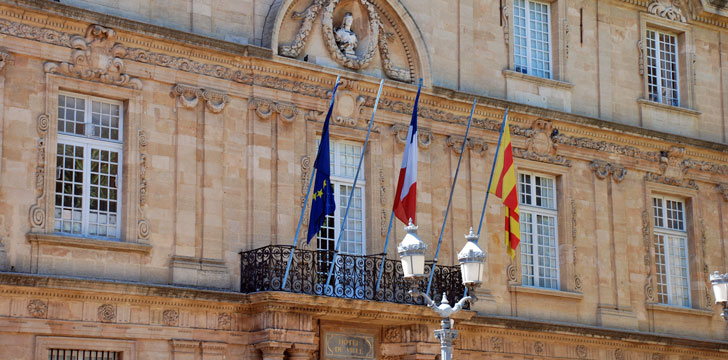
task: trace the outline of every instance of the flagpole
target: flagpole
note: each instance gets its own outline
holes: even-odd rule
[[[503,121],[501,126],[500,133],[493,163],[489,181],[482,210],[477,234],[476,243],[479,239],[487,203],[489,196],[490,190],[492,183],[494,171],[498,157],[502,138],[505,127],[505,123],[508,113],[508,108],[506,108],[504,115]]]
[[[368,143],[373,123],[383,87],[384,80],[382,78],[379,88],[372,113],[365,140],[362,150],[357,169],[352,186],[340,230],[335,247],[334,254],[328,274],[326,284],[327,294],[328,296],[328,289],[331,289],[331,293],[333,293],[333,289],[329,284],[338,255],[339,250],[342,237],[345,231],[348,214],[354,193],[356,189],[357,180],[358,180],[361,167]]]
[[[386,261],[387,249],[390,236],[393,223],[394,215],[394,210],[391,211],[390,216],[389,224],[385,241],[384,249],[382,255],[382,260],[379,271],[378,276],[377,282],[375,290],[375,295],[378,290],[383,273],[385,261]]]
[[[293,246],[291,252],[289,256],[285,273],[281,286],[281,290],[285,289],[289,273],[292,263],[294,252],[296,248],[300,230],[301,228],[304,215],[314,178],[315,172],[315,167],[313,167],[306,194],[304,202],[302,205],[302,207],[296,231],[294,237]],[[332,108],[335,98],[335,90],[332,94],[332,97],[330,101],[329,108]],[[340,76],[341,75],[337,76],[334,89],[335,89],[340,80]]]
[[[445,216],[443,220],[443,223],[439,237],[437,247],[434,258],[428,283],[426,294],[430,293],[432,281],[439,253],[448,216],[456,183],[458,177],[459,169],[468,139],[468,135],[477,101],[478,98],[474,99],[463,142],[457,165],[455,174],[451,188]]]

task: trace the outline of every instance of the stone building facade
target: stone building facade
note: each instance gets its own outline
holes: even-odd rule
[[[418,226],[432,260],[461,146],[465,143],[462,166],[437,266],[455,265],[468,228],[477,225],[504,110],[509,109],[523,215],[522,245],[514,261],[505,254],[502,231],[503,207],[491,198],[480,243],[489,254],[477,302],[456,316],[456,359],[725,359],[728,348],[726,325],[713,302],[708,273],[727,271],[725,237],[728,227],[728,6],[718,0],[157,0],[0,0],[0,359],[147,359],[151,360],[288,359],[436,359],[440,347],[432,332],[440,321],[426,306],[365,299],[371,288],[327,296],[306,288],[317,274],[300,272],[295,287],[274,292],[281,271],[272,254],[291,246],[335,77],[342,76],[331,125],[337,195],[352,187],[351,165],[362,147],[380,78],[386,82],[365,157],[344,253],[359,255],[386,253],[396,260],[395,246],[383,247],[418,78],[424,81],[419,111]],[[319,254],[331,246],[320,239],[299,246],[301,253]],[[463,139],[472,99],[478,99],[469,139]],[[405,235],[400,223],[393,228],[393,244]],[[312,258],[301,263],[329,264]]]

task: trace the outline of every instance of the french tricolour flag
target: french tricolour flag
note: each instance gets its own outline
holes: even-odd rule
[[[393,209],[395,216],[405,224],[409,224],[410,219],[415,225],[416,217],[416,198],[417,168],[418,146],[417,119],[418,101],[422,84],[422,80],[420,79],[418,90],[415,101],[410,125],[408,131],[404,154],[398,180]]]

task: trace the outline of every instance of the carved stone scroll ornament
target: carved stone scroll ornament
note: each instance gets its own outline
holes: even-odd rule
[[[418,142],[419,146],[426,149],[431,145],[434,140],[434,134],[428,129],[418,127]],[[409,125],[399,124],[393,124],[390,129],[395,136],[399,143],[406,144],[407,134],[409,129]],[[485,145],[485,149],[487,149],[487,145]],[[459,143],[462,145],[462,142]]]
[[[229,103],[230,99],[228,95],[222,92],[207,89],[202,91],[202,97],[205,101],[206,108],[211,112],[216,114],[223,111],[227,103]]]
[[[340,0],[329,0],[323,9],[322,18],[322,27],[325,44],[330,54],[336,62],[340,65],[356,70],[362,69],[368,66],[374,58],[377,48],[377,41],[369,41],[366,50],[359,55],[349,52],[342,52],[337,41],[337,31],[339,34],[344,27],[335,30],[333,26],[333,13]],[[378,39],[380,29],[382,26],[378,13],[373,5],[368,0],[358,0],[367,10],[369,18],[369,36],[373,39]],[[347,21],[346,15],[343,23]]]
[[[147,168],[147,155],[146,151],[147,143],[147,136],[145,130],[139,129],[137,134],[138,140],[140,161],[139,170],[139,203],[138,212],[139,220],[137,224],[137,240],[147,241],[151,230],[149,221],[146,218],[145,214],[147,195],[147,178],[146,174]]]
[[[577,345],[575,350],[576,350],[577,357],[580,359],[586,359],[588,355],[588,351],[584,345]]]
[[[510,6],[509,4],[510,0],[504,0],[503,2],[501,19],[505,46],[506,49],[508,49],[510,41]]]
[[[121,44],[115,43],[116,35],[115,30],[98,25],[90,25],[87,29],[85,37],[79,36],[74,36],[69,40],[73,49],[70,62],[46,62],[44,66],[45,71],[49,73],[57,73],[62,75],[126,87],[139,90],[143,87],[140,79],[129,76],[125,71],[125,67],[123,59],[127,52],[127,48]]]
[[[179,101],[180,105],[187,109],[192,109],[196,107],[199,101],[203,94],[203,90],[194,86],[183,84],[178,84],[173,87],[172,93]]]
[[[512,149],[514,157],[535,161],[542,162],[569,167],[572,165],[572,161],[561,155],[541,154],[536,153],[525,149],[514,147]]]
[[[723,183],[716,186],[716,190],[720,193],[725,201],[728,201],[728,184]]]
[[[6,64],[12,60],[12,58],[10,54],[6,49],[2,48],[0,48],[0,71],[1,71],[5,68]]]
[[[659,165],[661,171],[664,176],[678,180],[682,180],[689,169],[683,161],[686,149],[681,147],[672,146],[669,150],[660,152]]]
[[[230,314],[226,313],[220,313],[218,317],[218,328],[223,329],[229,329],[232,321],[232,318]]]
[[[653,278],[652,270],[651,235],[650,217],[648,211],[644,210],[642,213],[642,227],[643,245],[645,250],[644,261],[647,276],[644,288],[645,292],[645,297],[647,302],[654,302]]]
[[[645,181],[664,184],[667,185],[676,186],[695,190],[699,190],[699,187],[696,181],[692,179],[678,179],[650,172],[645,173]]]
[[[285,122],[292,123],[299,114],[299,110],[294,104],[283,102],[274,102],[273,100],[262,98],[253,98],[248,101],[249,108],[255,110],[256,115],[263,120],[269,119],[273,113],[278,113],[280,118]],[[316,117],[311,117],[311,119],[316,119]]]
[[[617,183],[620,183],[625,177],[628,171],[623,167],[614,165],[605,161],[599,160],[595,160],[590,163],[590,166],[595,173],[598,179],[603,180],[611,175],[613,180]]]
[[[637,43],[638,52],[639,56],[639,73],[642,77],[643,74],[644,76],[645,53],[645,48],[644,43],[642,40],[638,40]]]
[[[648,4],[648,12],[666,19],[686,23],[687,21],[686,17],[682,13],[680,6],[680,0],[651,0]]]
[[[509,264],[506,269],[507,278],[508,282],[514,283],[517,282],[517,271],[516,267],[512,264]]]
[[[39,135],[36,142],[37,154],[37,163],[35,173],[35,178],[36,200],[35,204],[30,207],[29,218],[32,232],[43,232],[46,222],[46,203],[45,199],[46,189],[46,166],[46,147],[50,117],[46,114],[41,114],[37,120],[37,131]]]
[[[466,145],[466,149],[469,149],[473,154],[477,155],[481,155],[488,149],[488,145],[484,140],[480,139],[473,138],[469,138]],[[452,147],[454,152],[459,154],[462,148],[463,142],[463,136],[450,135],[446,140],[447,146]]]

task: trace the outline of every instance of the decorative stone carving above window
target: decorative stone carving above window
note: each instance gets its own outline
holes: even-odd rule
[[[606,178],[611,174],[613,180],[617,183],[619,183],[623,180],[627,173],[627,170],[623,167],[611,164],[605,161],[599,160],[595,160],[590,163],[590,166],[595,173],[595,174],[600,180],[604,180]]]
[[[182,106],[187,109],[192,109],[196,107],[201,99],[205,101],[206,108],[211,112],[216,114],[222,112],[230,99],[228,95],[220,91],[209,89],[204,89],[196,87],[192,85],[182,84],[176,84],[172,91],[173,95],[177,98]]]
[[[648,4],[648,12],[666,19],[686,23],[687,21],[686,17],[682,13],[680,6],[680,0],[651,0]]]
[[[254,109],[257,116],[262,120],[268,120],[273,113],[278,113],[280,118],[287,123],[292,123],[299,114],[300,113],[298,109],[294,104],[285,102],[275,102],[269,99],[261,98],[253,98],[249,100],[248,105],[250,109]],[[306,119],[317,119],[319,112],[311,111],[306,114]]]
[[[686,150],[685,148],[673,146],[669,150],[660,152],[659,167],[663,176],[679,181],[683,179],[688,170],[688,168],[683,160]]]
[[[206,90],[202,90],[202,97],[205,101],[206,108],[213,113],[219,113],[223,111],[226,105],[230,100],[228,95],[224,93],[218,91],[205,89]]]
[[[488,149],[488,145],[485,141],[481,139],[469,138],[466,145],[466,149],[470,149],[473,154],[480,155],[484,153]],[[463,145],[464,136],[450,135],[446,140],[447,146],[452,147],[454,152],[459,155]]]
[[[127,52],[127,47],[115,42],[116,36],[115,30],[98,25],[90,25],[87,29],[85,37],[79,36],[71,37],[70,42],[73,49],[70,62],[46,62],[44,66],[45,71],[49,73],[57,73],[62,75],[126,87],[138,90],[142,88],[141,80],[126,74],[123,58]]]
[[[538,119],[533,121],[530,128],[522,128],[518,126],[512,126],[512,131],[514,135],[526,136],[526,149],[513,147],[513,155],[517,157],[535,161],[544,162],[571,167],[571,160],[566,159],[564,156],[556,155],[558,146],[557,138],[558,131],[554,129],[551,121],[542,119]]]
[[[659,183],[667,185],[676,186],[695,190],[699,190],[699,187],[695,181],[691,179],[678,179],[650,172],[647,172],[645,176],[645,180],[649,182]]]
[[[434,140],[434,135],[429,129],[418,127],[418,141],[419,147],[427,148],[431,145]],[[405,144],[407,135],[409,129],[409,125],[399,124],[394,124],[391,126],[391,130],[395,137],[401,144]],[[462,141],[460,144],[462,145]],[[487,144],[486,147],[487,150]]]

